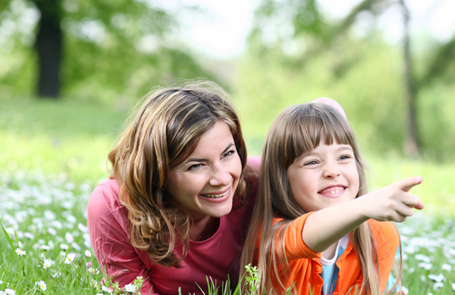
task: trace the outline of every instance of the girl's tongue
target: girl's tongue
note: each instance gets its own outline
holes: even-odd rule
[[[345,190],[345,187],[341,186],[333,186],[324,189],[318,192],[319,194],[333,196],[339,195],[341,193]]]

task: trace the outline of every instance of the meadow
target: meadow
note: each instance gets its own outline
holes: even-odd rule
[[[132,104],[126,103],[110,104],[93,101],[73,101],[65,99],[58,102],[22,97],[0,101],[0,225],[0,294],[135,294],[140,281],[125,288],[113,286],[107,279],[101,286],[102,275],[91,246],[86,223],[86,205],[88,198],[96,183],[109,176],[106,157],[125,122]],[[403,288],[409,294],[453,294],[455,290],[455,231],[454,227],[455,189],[453,161],[437,161],[425,158],[411,160],[394,153],[379,153],[363,151],[370,168],[370,191],[409,176],[422,175],[424,182],[413,190],[425,204],[425,209],[403,223],[397,225],[401,234],[403,249]],[[247,130],[255,130],[257,126],[246,126],[246,136],[250,154],[260,155],[260,144],[248,142],[248,138],[254,136]],[[216,291],[206,291],[216,295]]]

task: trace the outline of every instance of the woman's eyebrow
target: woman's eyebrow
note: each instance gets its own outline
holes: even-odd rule
[[[188,158],[188,159],[183,162],[183,163],[196,162],[203,162],[207,160],[208,159],[202,158]],[[228,151],[228,150],[234,146],[236,145],[233,143],[229,143],[227,147],[222,151],[220,155],[222,155]]]

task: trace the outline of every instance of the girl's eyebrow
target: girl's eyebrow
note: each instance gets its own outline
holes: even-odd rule
[[[353,151],[353,148],[349,145],[343,145],[339,147],[338,150],[341,151],[345,150],[352,151]]]
[[[195,162],[203,162],[208,160],[204,158],[189,158],[182,163],[186,164],[184,163]],[[220,155],[223,155],[225,153],[235,145],[234,143],[230,143],[221,153]]]

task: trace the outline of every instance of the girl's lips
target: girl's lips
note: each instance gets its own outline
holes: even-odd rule
[[[338,197],[342,195],[346,189],[346,187],[345,186],[337,185],[335,186],[331,186],[324,189],[318,192],[318,194],[328,197],[332,197],[333,198]]]
[[[209,202],[216,203],[224,202],[225,200],[229,199],[229,198],[231,190],[229,187],[229,189],[223,192],[219,192],[207,194],[200,194],[201,197],[205,200]]]

